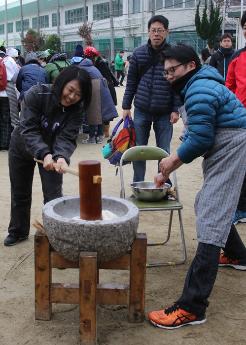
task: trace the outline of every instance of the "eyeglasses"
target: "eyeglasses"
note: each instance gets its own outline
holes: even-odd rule
[[[155,29],[157,28],[153,28],[149,30],[151,33],[159,33],[157,34],[163,33],[167,30],[165,29],[160,29],[162,28]]]
[[[176,70],[179,66],[183,65],[185,64],[181,63],[175,66],[173,66],[169,68],[164,70],[163,72],[163,76],[165,77],[170,74],[174,74]]]

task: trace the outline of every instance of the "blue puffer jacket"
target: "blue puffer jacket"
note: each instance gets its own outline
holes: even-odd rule
[[[131,105],[135,95],[134,106],[142,111],[154,114],[165,114],[169,115],[172,111],[177,111],[178,107],[182,105],[178,97],[174,95],[169,82],[163,77],[163,63],[160,63],[158,56],[161,51],[166,49],[170,46],[164,42],[159,50],[154,50],[151,46],[150,42],[147,44],[135,49],[130,61],[126,87],[123,100],[122,107],[124,109],[131,109]],[[141,71],[149,64],[151,60],[154,64],[144,73],[140,80]]]
[[[31,88],[33,86],[38,84],[45,84],[48,82],[47,75],[45,70],[38,62],[34,61],[29,61],[31,62],[27,64],[22,67],[21,68],[18,74],[18,76],[16,82],[16,87],[19,92],[20,92],[20,96],[19,99],[22,100],[25,92]]]
[[[85,58],[77,65],[79,66],[87,71],[92,79],[98,79],[100,80],[100,84],[101,106],[101,114],[103,122],[111,121],[112,120],[117,117],[119,117],[109,90],[107,82],[103,77],[99,70],[95,67],[90,59]],[[93,84],[92,86],[92,103],[93,101]]]
[[[185,141],[178,148],[177,153],[182,162],[187,163],[204,154],[211,149],[215,141],[216,129],[221,128],[246,128],[246,109],[231,91],[224,86],[224,79],[215,68],[207,65],[201,68],[187,83],[181,93],[184,98],[185,108],[187,113],[188,129]]]

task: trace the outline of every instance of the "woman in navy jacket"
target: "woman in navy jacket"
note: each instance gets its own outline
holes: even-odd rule
[[[49,85],[37,85],[32,87],[25,93],[21,108],[20,123],[15,129],[12,134],[9,151],[9,168],[11,187],[11,217],[8,230],[9,234],[4,241],[4,246],[11,246],[28,238],[30,226],[30,214],[32,194],[32,185],[34,170],[36,164],[34,158],[44,161],[43,165],[38,164],[39,171],[41,179],[43,194],[45,203],[55,198],[62,196],[62,174],[69,163],[70,158],[76,147],[76,141],[82,121],[82,113],[89,105],[91,98],[91,80],[89,74],[82,69],[76,66],[70,66],[62,71],[56,80],[53,86]]]

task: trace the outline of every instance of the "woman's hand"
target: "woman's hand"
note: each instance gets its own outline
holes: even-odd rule
[[[56,163],[54,163],[54,167],[56,172],[61,174],[67,172],[65,171],[68,166],[68,165],[65,159],[61,157],[57,159]]]
[[[43,166],[45,170],[49,171],[54,170],[54,161],[51,154],[48,154],[44,157],[43,162]]]

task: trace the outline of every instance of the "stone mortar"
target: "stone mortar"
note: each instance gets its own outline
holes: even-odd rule
[[[108,261],[126,254],[130,248],[135,238],[139,220],[139,211],[137,207],[130,202],[126,200],[118,198],[105,196],[102,197],[102,209],[111,211],[118,217],[110,220],[104,220],[88,221],[79,219],[80,209],[80,201],[79,197],[67,196],[50,201],[43,206],[43,223],[50,243],[54,249],[67,259],[74,261],[78,260],[81,251],[97,252],[97,257],[99,262]]]

